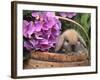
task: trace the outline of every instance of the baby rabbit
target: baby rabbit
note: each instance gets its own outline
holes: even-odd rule
[[[87,54],[86,44],[82,37],[80,36],[78,32],[73,29],[69,29],[64,32],[58,37],[55,49],[55,52],[57,52],[61,50],[62,49],[64,49],[62,50],[66,52],[64,53],[80,53],[81,51],[85,51]]]

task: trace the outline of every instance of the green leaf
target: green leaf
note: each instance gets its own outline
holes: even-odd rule
[[[88,34],[89,27],[91,26],[89,26],[90,24],[90,14],[88,13],[83,13],[81,16],[80,22]]]

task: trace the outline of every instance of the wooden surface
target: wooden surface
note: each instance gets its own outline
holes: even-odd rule
[[[36,53],[32,52],[30,58],[24,61],[24,63],[23,68],[26,69],[40,68],[44,68],[59,67],[69,67],[84,66],[89,66],[90,64],[88,56],[85,54],[84,53],[79,55],[72,55],[60,54],[45,52],[34,52]]]

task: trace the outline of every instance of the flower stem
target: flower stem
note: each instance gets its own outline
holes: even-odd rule
[[[77,22],[71,19],[59,16],[55,16],[58,17],[60,19],[62,19],[73,23],[79,26],[84,32],[88,40],[89,43],[89,38],[87,33],[83,27],[82,25],[81,25]]]

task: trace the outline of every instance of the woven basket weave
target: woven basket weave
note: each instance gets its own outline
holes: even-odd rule
[[[61,54],[53,53],[45,52],[41,52],[37,51],[39,52],[32,52],[30,56],[30,58],[25,61],[24,62],[24,69],[39,68],[43,68],[58,67],[67,67],[82,66],[86,66],[90,65],[88,56],[84,53],[79,54],[77,55],[73,55]]]

